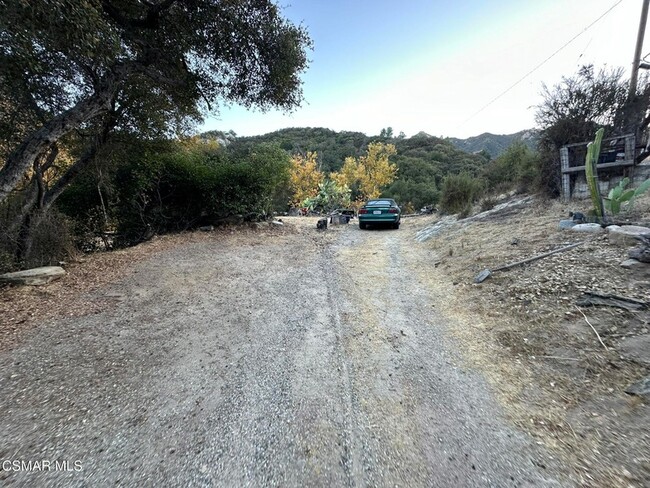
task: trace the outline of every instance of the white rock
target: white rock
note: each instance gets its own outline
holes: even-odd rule
[[[639,265],[645,265],[639,261],[635,259],[628,259],[620,263],[622,268],[630,269]]]
[[[562,229],[570,229],[578,225],[575,221],[566,219],[568,220],[560,220],[559,223],[559,228]]]
[[[634,245],[640,242],[634,237],[645,234],[650,235],[650,228],[646,227],[630,225],[623,226],[611,225],[606,228],[611,243],[619,244],[623,246]]]
[[[600,233],[604,232],[604,231],[600,224],[594,223],[585,223],[583,224],[578,224],[572,227],[571,226],[571,230],[577,232],[596,233]]]
[[[61,267],[57,266],[46,266],[37,268],[4,274],[0,275],[0,282],[7,283],[25,285],[43,285],[60,278],[66,274],[65,270]]]

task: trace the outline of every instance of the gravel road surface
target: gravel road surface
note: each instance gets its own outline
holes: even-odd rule
[[[310,228],[274,236],[220,237],[167,250],[136,266],[126,279],[82,300],[109,299],[114,304],[97,314],[42,324],[12,350],[0,352],[0,486],[206,486],[477,487],[570,486],[558,473],[550,454],[508,423],[482,375],[463,366],[462,354],[449,335],[425,285],[419,282],[410,255],[421,252],[407,223],[399,230],[362,230],[350,225],[320,233]]]

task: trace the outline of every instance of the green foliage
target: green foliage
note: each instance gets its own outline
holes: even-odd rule
[[[388,129],[384,129],[384,137],[369,137],[362,133],[345,131],[337,132],[323,128],[288,128],[260,136],[237,138],[232,144],[233,150],[261,143],[275,143],[292,154],[305,154],[309,152],[318,152],[320,170],[326,174],[341,169],[346,158],[363,156],[370,142],[385,139]],[[422,171],[433,172],[438,186],[446,174],[466,172],[478,176],[490,156],[483,154],[470,154],[453,146],[449,141],[422,133],[409,138],[403,137],[391,138],[390,143],[395,145],[398,154],[392,158],[398,166],[400,179],[404,177],[402,161],[407,158],[420,161],[427,169]]]
[[[621,212],[623,204],[626,204],[627,209],[631,208],[636,197],[638,197],[650,188],[650,179],[645,181],[635,189],[625,189],[630,182],[628,177],[622,179],[616,187],[610,190],[608,196],[604,199],[605,203],[605,208],[614,215],[617,215]]]
[[[439,194],[437,181],[440,177],[439,170],[434,166],[421,159],[410,156],[402,156],[399,154],[394,158],[399,168],[398,172],[399,178],[388,187],[382,194],[382,196],[395,199],[401,205],[410,205],[417,210],[427,205],[436,205],[439,199]]]
[[[538,155],[529,149],[527,145],[521,141],[514,141],[500,156],[486,164],[483,170],[482,177],[486,184],[488,190],[495,193],[515,189],[522,192],[531,190],[537,184],[539,177],[539,162]]]
[[[104,192],[110,230],[117,231],[119,245],[129,245],[148,238],[157,233],[174,232],[209,223],[218,223],[219,219],[238,214],[268,214],[276,209],[283,211],[286,207],[290,158],[286,152],[276,146],[260,145],[250,150],[231,153],[223,148],[197,141],[191,141],[181,144],[169,145],[143,144],[140,150],[134,152],[126,162],[120,163],[109,177],[108,186],[115,190]],[[91,236],[103,231],[98,213],[100,206],[96,174],[88,172],[71,185],[61,197],[59,207],[77,222],[77,233],[83,234],[85,228]]]
[[[318,185],[318,193],[315,197],[306,199],[303,205],[313,211],[327,213],[339,208],[346,208],[350,206],[351,200],[351,190],[346,186],[338,185],[335,181],[328,179]]]
[[[596,136],[594,141],[589,143],[587,147],[587,152],[585,164],[586,178],[594,208],[594,213],[597,218],[604,218],[604,213],[603,202],[598,183],[597,168],[597,164],[604,132],[603,127],[596,132]]]
[[[289,128],[258,136],[237,138],[232,145],[232,149],[236,151],[243,147],[250,147],[263,143],[276,144],[293,155],[302,155],[312,152],[318,154],[319,170],[326,174],[340,170],[347,157],[359,157],[363,155],[367,146],[371,139],[362,133],[345,131],[337,132],[324,128]]]
[[[382,192],[383,196],[394,198],[401,204],[419,208],[437,203],[440,194],[439,189],[445,176],[451,174],[468,173],[475,177],[483,175],[485,165],[491,160],[488,153],[469,154],[454,147],[450,141],[421,133],[409,138],[402,133],[396,138],[390,128],[383,129],[381,134],[375,138],[370,138],[361,133],[353,132],[337,132],[322,128],[289,128],[261,136],[236,138],[228,148],[236,152],[263,142],[274,143],[293,154],[302,155],[312,151],[318,152],[319,169],[325,173],[342,170],[346,159],[350,157],[357,158],[363,157],[366,147],[374,140],[387,140],[390,136],[390,142],[396,146],[397,154],[390,159],[398,166],[398,179]],[[359,190],[353,184],[351,188],[354,196]]]
[[[481,182],[467,173],[463,173],[458,175],[449,175],[444,179],[441,192],[440,203],[440,207],[441,211],[451,214],[459,213],[462,217],[468,215],[471,210],[472,203],[480,197],[483,189]]]

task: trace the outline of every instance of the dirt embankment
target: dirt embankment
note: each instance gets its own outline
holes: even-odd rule
[[[623,393],[630,384],[650,374],[650,310],[631,311],[608,307],[577,307],[576,302],[586,290],[650,301],[650,264],[627,270],[620,266],[630,247],[610,241],[605,234],[580,234],[558,228],[558,221],[566,216],[569,210],[583,210],[578,202],[571,206],[539,200],[507,215],[500,214],[466,225],[454,225],[422,244],[429,252],[420,256],[422,274],[427,276],[439,298],[444,314],[455,318],[455,335],[462,343],[467,361],[487,375],[513,419],[519,426],[568,458],[579,484],[586,486],[650,486],[650,409],[647,399]],[[582,240],[588,242],[571,250],[507,271],[497,272],[481,284],[473,284],[473,278],[482,270],[517,261]],[[638,202],[630,220],[650,220],[650,197]],[[413,219],[417,231],[431,225],[431,221]],[[597,331],[605,346],[601,344],[593,329]]]

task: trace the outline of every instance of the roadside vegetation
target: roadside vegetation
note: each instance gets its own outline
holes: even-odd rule
[[[507,192],[541,192],[554,198],[559,193],[559,146],[590,139],[600,126],[608,137],[646,128],[650,88],[647,77],[641,80],[636,96],[628,100],[622,70],[586,67],[551,88],[543,87],[544,102],[537,108],[539,151],[531,150],[531,139],[517,139],[501,153],[492,155],[485,149],[470,154],[453,146],[453,141],[421,132],[409,138],[387,126],[376,136],[318,128],[291,128],[256,137],[238,137],[231,131],[192,135],[205,114],[217,111],[219,103],[236,102],[248,107],[291,109],[302,103],[300,74],[306,69],[311,42],[305,30],[288,22],[273,3],[242,0],[225,4],[207,0],[198,1],[204,15],[197,17],[174,1],[156,8],[146,2],[128,11],[113,2],[75,4],[40,0],[29,4],[14,2],[1,4],[0,27],[5,40],[1,47],[0,104],[0,272],[58,262],[76,249],[87,251],[137,244],[156,234],[181,231],[202,226],[262,219],[298,208],[324,213],[340,207],[358,207],[363,201],[380,196],[394,198],[408,214],[426,206],[466,216],[477,202],[485,209],[493,205],[498,195]],[[607,198],[609,208],[621,210],[632,193],[622,188]]]

